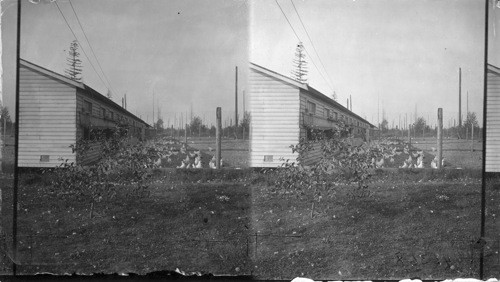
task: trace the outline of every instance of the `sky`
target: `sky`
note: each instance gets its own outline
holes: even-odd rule
[[[289,77],[297,43],[301,40],[305,47],[309,71],[308,76],[309,85],[327,95],[331,95],[334,90],[341,104],[346,106],[346,100],[352,95],[352,110],[375,125],[382,121],[383,111],[390,125],[399,125],[400,116],[403,124],[406,114],[409,122],[413,120],[416,111],[434,127],[438,108],[443,108],[445,127],[458,121],[459,67],[462,73],[462,114],[465,118],[468,91],[468,106],[482,121],[484,65],[485,2],[464,0],[380,0],[376,1],[360,0],[279,0],[277,1],[253,1],[250,17],[250,61]],[[288,23],[279,6],[290,22]]]
[[[496,1],[490,0],[489,10],[488,29],[488,63],[498,67],[500,67],[500,1]]]
[[[150,123],[154,114],[158,117],[158,107],[165,124],[172,124],[181,114],[191,116],[200,116],[209,124],[215,120],[216,107],[222,107],[223,123],[234,119],[235,69],[238,65],[239,116],[241,120],[248,61],[248,2],[241,0],[140,0],[71,0],[76,16],[71,7],[69,0],[56,0],[81,46],[80,50],[83,69],[83,82],[104,95],[111,88],[114,101],[121,106],[121,99],[126,93],[128,110]],[[23,0],[21,19],[21,58],[63,75],[69,45],[75,38],[55,4],[48,0],[33,0],[36,4]],[[14,0],[3,0],[2,30],[4,74],[4,103],[14,108],[15,74],[16,4]],[[99,65],[93,56],[92,49],[98,59]],[[86,34],[79,28],[78,20]],[[86,41],[85,34],[91,46]]]
[[[205,119],[207,124],[214,122],[216,107],[222,106],[223,122],[229,124],[234,117],[235,69],[238,65],[238,91],[240,120],[249,61],[285,75],[290,75],[296,44],[301,40],[306,48],[309,67],[308,84],[329,96],[335,91],[341,104],[345,105],[347,98],[352,97],[353,111],[376,125],[385,113],[390,126],[397,125],[407,117],[409,123],[413,121],[415,111],[433,126],[436,122],[437,108],[444,108],[444,127],[458,121],[459,67],[462,71],[462,113],[465,118],[468,92],[468,106],[482,121],[485,11],[484,1],[454,0],[292,0],[276,0],[289,20],[289,24],[275,1],[215,0],[70,0],[101,66],[97,64],[68,0],[56,0],[90,60],[82,53],[84,83],[105,95],[111,87],[114,101],[120,104],[125,93],[129,110],[151,124],[154,109],[156,118],[159,108],[165,123],[172,124],[181,114],[197,115]],[[55,4],[48,0],[30,0],[22,0],[21,58],[62,74],[65,68],[68,46],[74,37]],[[16,18],[16,0],[2,0],[3,86],[3,101],[14,113]],[[489,63],[500,66],[500,55],[493,51],[500,46],[500,8],[496,8],[494,0],[490,0],[489,31]],[[311,40],[302,26],[292,4],[294,4]]]

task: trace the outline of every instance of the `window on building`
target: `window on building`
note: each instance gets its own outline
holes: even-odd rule
[[[84,101],[83,108],[83,112],[89,114],[93,113],[92,112],[92,103],[88,101]]]
[[[316,114],[316,104],[312,102],[308,101],[307,102],[306,109],[306,113],[308,113],[314,115]]]
[[[108,118],[106,116],[106,109],[104,108],[102,108],[102,115],[103,119],[104,119]]]
[[[336,111],[334,114],[334,119],[337,120],[338,118],[338,114]]]
[[[109,116],[110,120],[114,120],[114,113],[111,111],[109,111]]]
[[[330,113],[330,109],[326,109],[325,107],[325,116],[326,118],[330,118],[331,117]]]

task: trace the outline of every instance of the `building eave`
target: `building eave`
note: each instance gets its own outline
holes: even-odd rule
[[[271,70],[251,62],[250,63],[250,68],[265,74],[288,84],[292,85],[309,93],[315,97],[325,102],[334,107],[338,108],[346,114],[352,115],[361,121],[369,125],[372,129],[377,127],[359,116],[331,98],[325,95],[307,84],[304,84]]]

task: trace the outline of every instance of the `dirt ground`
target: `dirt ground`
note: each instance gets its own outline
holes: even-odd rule
[[[381,279],[399,279],[413,277],[429,279],[478,276],[479,254],[473,243],[479,234],[480,216],[480,198],[481,182],[480,173],[450,174],[446,176],[446,172],[436,175],[434,170],[380,171],[375,181],[369,185],[371,196],[351,197],[348,192],[353,187],[339,186],[334,197],[317,202],[316,211],[311,219],[311,199],[300,197],[273,194],[265,185],[254,187],[253,224],[259,243],[256,248],[254,275],[259,278],[288,279],[298,276],[313,277],[317,279],[337,280],[374,278]],[[486,250],[486,260],[498,260],[498,250],[491,248]],[[494,220],[498,215],[492,212],[488,214],[488,220]]]

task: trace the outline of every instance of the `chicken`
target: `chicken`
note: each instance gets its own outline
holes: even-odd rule
[[[435,169],[439,168],[437,166],[437,160],[435,159],[433,159],[431,163],[431,168]]]
[[[202,168],[202,165],[201,158],[197,157],[195,160],[194,168]]]
[[[412,156],[410,154],[407,160],[407,162],[411,163],[413,160]]]
[[[404,163],[404,164],[398,168],[408,168],[408,164],[405,160]]]
[[[177,168],[182,168],[180,169],[186,168],[187,164],[186,162],[182,161],[180,166],[177,166]]]
[[[213,169],[216,169],[216,159],[214,155],[213,157],[210,161],[209,163],[209,167]]]
[[[381,160],[376,162],[376,167],[378,168],[382,168],[385,162],[383,157]]]

